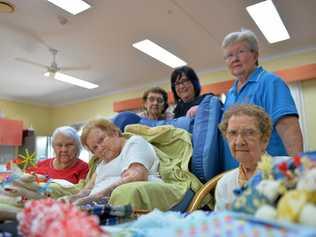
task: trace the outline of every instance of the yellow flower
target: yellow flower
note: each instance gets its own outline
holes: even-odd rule
[[[273,166],[272,161],[272,157],[266,154],[262,156],[261,160],[258,165],[258,169],[262,171],[264,180],[265,179],[273,179],[272,170]]]
[[[36,165],[36,156],[34,151],[31,155],[28,150],[29,149],[25,149],[25,153],[24,155],[20,154],[18,156],[18,160],[19,160],[18,164],[20,168],[24,171],[28,168]]]

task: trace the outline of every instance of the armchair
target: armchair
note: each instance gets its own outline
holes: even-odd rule
[[[221,135],[217,126],[221,119],[222,113],[222,104],[216,96],[207,95],[200,104],[196,115],[194,119],[186,117],[181,117],[177,119],[156,121],[143,118],[140,117],[134,113],[130,112],[123,112],[117,115],[112,121],[123,131],[126,125],[136,123],[146,125],[150,127],[154,127],[162,125],[172,125],[178,128],[184,129],[193,134],[191,139],[193,147],[192,155],[189,167],[190,172],[194,174],[202,183],[205,183],[223,171],[222,148],[222,140]],[[201,204],[203,198],[195,198],[194,204],[192,204],[192,200],[195,194],[192,189],[188,189],[184,196],[183,200],[179,203],[171,208],[171,210],[178,211],[182,211],[197,209]],[[188,208],[190,204],[190,209]]]

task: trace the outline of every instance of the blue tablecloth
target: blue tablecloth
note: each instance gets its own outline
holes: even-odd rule
[[[193,237],[197,236],[202,237],[220,237],[224,236],[235,237],[251,236],[258,237],[265,237],[269,236],[280,237],[316,237],[316,229],[305,226],[268,221],[261,220],[244,214],[229,212],[215,212],[211,213],[207,212],[197,211],[189,215],[173,212],[162,212],[155,210],[147,215],[142,216],[137,220],[133,222],[121,225],[110,227],[103,227],[114,236],[145,237],[145,236],[156,237],[165,237],[169,236],[178,237]]]

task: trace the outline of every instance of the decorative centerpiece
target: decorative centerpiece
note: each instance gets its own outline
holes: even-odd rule
[[[65,203],[48,198],[48,199],[35,200],[26,202],[25,206],[22,212],[17,215],[19,223],[18,229],[20,234],[26,237],[54,237],[58,236],[63,237],[103,237],[110,236],[99,226],[99,222],[97,216],[89,215],[85,212],[80,210],[75,206],[69,203]]]
[[[13,160],[7,163],[7,169],[9,170],[13,168],[14,168],[15,164],[19,168],[24,172],[28,172],[29,170],[30,169],[36,166],[36,161],[37,163],[35,152],[31,153],[27,150],[29,149],[25,149],[25,153],[23,154],[19,154],[16,159]]]
[[[258,165],[259,171],[249,182],[240,189],[236,191],[237,198],[233,205],[233,211],[241,212],[253,215],[260,218],[264,218],[268,220],[277,220],[302,224],[314,227],[316,227],[316,160],[307,156],[290,157],[280,162],[277,162],[278,157],[274,158],[265,158]]]

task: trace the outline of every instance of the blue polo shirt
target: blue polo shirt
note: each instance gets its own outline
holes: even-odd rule
[[[287,153],[282,141],[276,130],[275,126],[282,117],[291,115],[298,116],[297,110],[293,99],[289,89],[285,82],[278,76],[265,70],[261,67],[257,67],[255,71],[250,74],[249,78],[241,88],[239,92],[237,90],[237,84],[238,80],[235,81],[232,87],[228,92],[226,96],[226,100],[224,106],[224,111],[236,104],[254,104],[260,106],[268,113],[272,120],[273,129],[269,143],[266,151],[272,156],[285,156]],[[224,149],[225,162],[224,163],[225,169],[230,169],[238,166],[238,162],[232,158],[228,145],[225,140]]]

